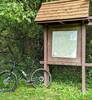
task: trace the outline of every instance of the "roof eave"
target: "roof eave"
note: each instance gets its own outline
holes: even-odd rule
[[[87,20],[91,17],[84,17],[80,18],[76,18],[66,19],[62,19],[50,20],[41,20],[43,21],[37,20],[39,21],[35,20],[35,22],[37,22],[38,24],[42,24],[53,23],[57,23],[55,22],[59,23],[58,22],[60,23],[72,21],[80,21]]]

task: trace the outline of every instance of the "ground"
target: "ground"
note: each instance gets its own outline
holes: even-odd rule
[[[85,93],[87,94],[82,94],[81,91],[81,89],[72,84],[73,85],[70,85],[62,83],[53,82],[51,86],[52,87],[47,88],[43,87],[45,88],[38,88],[36,89],[30,86],[21,85],[19,86],[18,87],[15,92],[9,93],[0,93],[0,100],[92,100],[92,90],[90,89]]]
[[[91,82],[92,78],[91,80],[87,80],[87,92],[84,94],[82,94],[81,89],[81,68],[70,67],[60,68],[58,66],[56,70],[55,68],[52,72],[52,81],[53,79],[51,86],[49,88],[43,87],[45,88],[36,88],[36,89],[31,86],[27,86],[23,83],[20,83],[17,88],[15,92],[9,93],[0,93],[0,100],[92,100],[92,84],[91,86],[92,80]]]

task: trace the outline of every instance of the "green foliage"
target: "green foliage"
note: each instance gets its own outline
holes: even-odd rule
[[[66,84],[70,82],[71,85],[74,81],[74,83],[78,83],[81,82],[81,67],[73,66],[53,66],[52,69],[53,79],[56,79],[53,81],[57,81],[57,79],[59,83],[59,79],[61,83],[62,82],[66,83]],[[53,75],[53,73],[54,73],[54,74]],[[75,81],[75,79],[76,79],[76,80]]]
[[[7,51],[7,48],[3,48],[6,47],[7,43],[10,45],[12,50],[13,50],[14,54],[15,57],[16,55],[16,60],[20,60],[20,59],[24,60],[21,62],[23,63],[25,62],[26,64],[29,63],[27,59],[31,58],[30,59],[30,61],[31,63],[33,59],[37,64],[35,66],[37,65],[39,60],[41,56],[39,56],[41,49],[40,51],[41,44],[42,32],[41,27],[37,25],[34,21],[36,14],[40,6],[41,2],[41,0],[4,0],[0,0],[0,35],[2,35],[8,37],[12,37],[15,39],[9,39],[7,42],[5,39],[1,39],[0,37],[0,51]],[[3,60],[8,60],[13,59],[10,55],[3,55]],[[2,60],[2,56],[0,56],[1,61]]]
[[[92,33],[92,26],[87,26],[87,30],[86,41],[86,62],[88,63],[92,63],[92,39],[91,36],[92,38],[92,34],[89,33]],[[87,68],[86,72],[87,74],[86,78],[87,80],[87,87],[88,87],[92,88],[92,68]]]
[[[87,90],[86,94],[82,94],[81,89],[81,83],[80,79],[81,79],[80,73],[80,69],[78,66],[75,71],[72,66],[72,68],[71,70],[69,66],[67,69],[65,65],[65,67],[62,66],[59,67],[58,65],[59,68],[55,69],[53,69],[53,75],[52,73],[53,79],[54,80],[49,88],[36,88],[36,89],[30,86],[26,86],[21,82],[18,86],[17,90],[15,92],[11,93],[0,93],[0,99],[3,100],[13,100],[11,99],[21,100],[22,97],[22,100],[31,100],[29,99],[34,100],[92,100],[92,89],[87,89]],[[75,73],[78,68],[77,76]],[[71,81],[69,77],[71,76]],[[53,67],[55,68],[55,66],[50,66]],[[63,68],[62,70],[61,67]],[[57,75],[56,73],[57,71]],[[78,75],[79,73],[79,77]],[[61,82],[60,80],[61,78]]]
[[[89,15],[92,16],[92,0],[90,0],[89,3],[90,7],[89,5]]]
[[[13,39],[8,40],[8,42],[5,39],[1,39],[0,37],[0,51],[7,51],[8,53],[8,55],[2,54],[0,54],[0,66],[6,59],[7,61],[12,60],[12,56],[11,55],[6,47],[7,43],[8,43],[10,44],[12,49],[14,52],[14,56],[15,56],[17,61],[20,61],[18,60],[22,59],[21,65],[26,65],[34,67],[40,67],[39,60],[43,57],[42,52],[43,54],[43,36],[42,31],[43,33],[42,27],[36,24],[34,21],[35,18],[38,10],[42,2],[47,2],[52,1],[54,0],[0,0],[0,35],[11,37],[15,38],[12,40]],[[11,100],[14,98],[16,98],[16,100],[21,100],[19,99],[23,98],[23,100],[30,100],[30,98],[33,100],[92,100],[92,90],[90,90],[84,95],[80,92],[81,84],[81,68],[73,67],[65,67],[67,68],[55,66],[50,68],[52,68],[52,70],[53,82],[51,87],[49,88],[51,89],[42,88],[44,89],[38,89],[28,88],[23,86],[19,87],[15,93],[10,94],[6,93],[4,94],[0,94],[0,98],[3,100]],[[87,29],[87,47],[86,54],[87,52],[86,58],[87,62],[92,62],[92,38],[91,40],[92,34],[90,34],[92,31],[91,27],[90,27],[88,28]],[[87,73],[87,87],[92,87],[91,82],[92,84],[92,70],[88,68]],[[91,6],[90,7],[90,16],[92,12]],[[90,5],[92,4],[91,2]],[[3,66],[6,67],[8,66]],[[0,68],[1,70],[1,66]],[[7,95],[7,99],[6,97]]]
[[[41,26],[37,25],[34,21],[35,18],[40,6],[42,2],[45,2],[45,0],[41,1],[43,0],[0,0],[0,37],[1,37],[2,34],[3,36],[12,38],[14,39],[8,39],[8,41],[5,39],[0,38],[0,48],[0,52],[4,51],[7,52],[7,55],[2,54],[2,56],[0,53],[0,63],[11,60],[13,60],[14,57],[17,62],[21,61],[20,60],[23,62],[19,62],[23,65],[26,65],[34,67],[34,66],[37,67],[37,66],[40,67],[39,60],[40,60],[42,56],[41,53],[43,49],[43,44],[42,40],[43,40],[42,30]],[[12,50],[14,55],[12,56],[7,48],[7,44],[9,44]]]
[[[87,26],[87,30],[86,41],[87,41],[86,44],[87,42],[86,47],[86,62],[91,63],[92,61],[92,51],[91,53],[92,49],[92,38],[91,40],[92,34],[90,34],[92,31],[92,27],[91,29],[92,26]]]

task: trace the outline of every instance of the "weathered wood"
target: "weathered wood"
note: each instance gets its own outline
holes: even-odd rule
[[[53,1],[48,3],[47,2],[44,4],[42,4],[36,17],[35,21],[39,22],[43,21],[44,22],[51,20],[49,21],[56,20],[71,19],[78,18],[88,17],[89,15],[89,0],[71,0],[73,1],[69,0],[68,1],[66,0],[62,1],[64,0],[59,0],[56,2]]]
[[[65,19],[59,20],[61,19],[54,20],[42,21],[35,21],[40,24],[50,23],[54,23],[58,22],[56,23],[64,22],[62,23],[67,22],[80,21],[87,21],[88,19],[88,17],[85,17],[81,18],[77,18]]]
[[[44,69],[48,71],[49,71],[49,68],[47,63],[48,57],[48,45],[47,47],[48,39],[48,29],[46,25],[44,28]],[[48,81],[48,76],[45,72],[44,74],[45,82],[44,81],[45,85],[47,85]]]
[[[49,62],[47,63],[51,64],[55,64],[59,65],[57,64],[66,65],[64,64],[69,65],[67,64],[72,65],[81,65],[81,25],[77,23],[78,24],[69,25],[71,26],[66,25],[62,25],[62,27],[61,28],[56,26],[56,27],[55,29],[55,25],[52,27],[49,26],[48,37],[48,60]],[[52,34],[53,36],[52,32],[55,31],[66,31],[67,30],[68,31],[73,30],[77,30],[78,31],[77,38],[77,53],[76,51],[77,55],[76,53],[76,58],[71,58],[57,57],[52,57]]]
[[[59,20],[61,19],[54,20],[42,21],[36,21],[37,23],[41,24],[50,23],[48,24],[53,23],[59,23],[57,24],[61,23],[70,22],[75,22],[82,21],[89,22],[88,25],[92,25],[92,16],[88,16],[90,17],[77,18],[65,19]]]
[[[70,65],[72,64],[71,63],[67,63],[61,62],[58,61],[58,64],[57,63],[57,62],[53,61],[47,61],[47,64],[53,64],[58,65]],[[92,63],[85,63],[85,67],[92,67]],[[74,63],[71,65],[76,65],[77,66],[81,66],[81,64]],[[44,64],[44,61],[40,61],[40,64]]]
[[[92,26],[92,22],[90,22],[89,21],[88,26]]]
[[[73,62],[75,63],[71,63],[63,61],[64,62],[60,61],[47,61],[47,64],[52,65],[52,64],[57,65],[72,65],[77,66],[81,66],[81,64],[77,63]],[[40,61],[40,64],[44,64],[44,61]]]
[[[85,52],[86,44],[86,25],[84,24],[82,24],[82,92],[85,93],[86,91],[86,77],[85,73],[86,75],[85,70],[85,57],[86,53],[85,55],[86,51]]]
[[[92,67],[92,63],[85,63],[85,66],[88,67]]]

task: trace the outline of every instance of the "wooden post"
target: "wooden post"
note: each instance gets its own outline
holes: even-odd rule
[[[49,68],[47,63],[48,59],[48,29],[46,25],[44,28],[44,69],[48,71],[49,71]],[[46,73],[44,73],[45,82],[44,80],[45,86],[46,86],[48,82],[48,77]]]
[[[86,75],[85,68],[85,61],[86,55],[85,57],[86,52],[85,48],[86,50],[86,25],[84,24],[82,24],[82,92],[85,93],[86,91],[86,77],[85,73]]]

